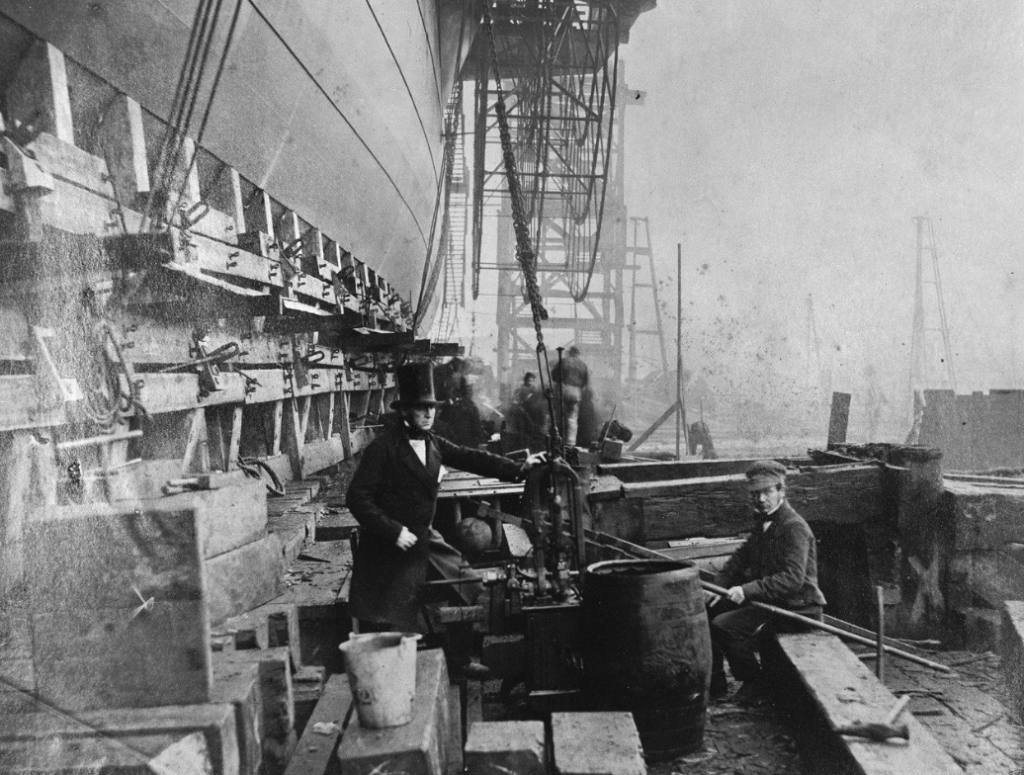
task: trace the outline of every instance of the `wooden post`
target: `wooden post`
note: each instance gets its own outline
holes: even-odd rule
[[[192,420],[185,451],[182,462],[182,474],[193,472],[192,463],[196,462],[198,472],[208,472],[210,468],[210,459],[208,443],[208,436],[205,409],[201,407],[192,411]],[[194,460],[198,454],[198,461]]]
[[[882,586],[876,586],[877,612],[878,619],[877,630],[876,655],[876,677],[884,684],[885,668],[884,664],[885,658],[885,622],[884,591]]]
[[[22,59],[5,92],[7,117],[12,125],[15,121],[32,122],[38,129],[50,133],[63,142],[74,145],[74,135],[72,115],[65,60],[61,51],[48,42],[37,40]]]
[[[273,441],[270,456],[275,457],[281,454],[282,442],[283,419],[284,401],[279,400],[274,402],[273,427]]]
[[[237,467],[242,428],[243,412],[244,406],[238,405],[233,408],[232,419],[232,425],[225,469],[227,471],[235,470]]]
[[[851,398],[850,393],[833,392],[827,442],[828,446],[846,442]]]
[[[684,389],[682,344],[682,264],[681,243],[677,243],[677,365],[676,398],[677,415],[676,420],[676,460],[681,459],[681,440],[686,443],[687,453],[689,453],[688,430],[686,416]]]
[[[350,419],[350,397],[348,392],[342,391],[339,394],[341,399],[340,414],[340,432],[345,459],[349,459],[353,456]]]
[[[325,438],[328,439],[332,438],[333,433],[336,405],[336,393],[332,391],[328,395],[328,414],[325,433]]]
[[[244,211],[244,202],[242,193],[241,180],[240,175],[236,169],[232,167],[229,168],[231,192],[232,192],[232,205],[235,229],[236,239],[231,241],[237,241],[237,235],[243,233],[246,229]]]
[[[138,102],[126,96],[121,96],[110,106],[104,125],[106,131],[105,138],[101,139],[115,190],[115,196],[121,204],[130,207],[138,207],[140,195],[147,195],[150,190],[150,184],[141,107]]]

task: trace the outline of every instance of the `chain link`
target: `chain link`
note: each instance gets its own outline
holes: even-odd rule
[[[538,351],[543,345],[542,321],[548,319],[548,314],[542,303],[537,277],[536,266],[537,258],[531,244],[521,188],[509,128],[490,10],[490,2],[486,2],[484,7],[485,27],[489,45],[496,88],[496,112],[503,158],[512,210],[513,227],[516,237],[516,256],[524,277],[538,343]]]
[[[503,158],[512,210],[513,226],[516,237],[516,257],[522,271],[531,310],[537,342],[536,351],[542,390],[547,398],[551,427],[551,452],[564,457],[566,451],[559,430],[561,411],[555,412],[549,365],[541,324],[549,316],[543,305],[537,278],[537,258],[531,243],[517,167],[508,122],[491,14],[491,0],[485,0],[484,7],[485,29],[489,46],[496,88],[496,112]]]

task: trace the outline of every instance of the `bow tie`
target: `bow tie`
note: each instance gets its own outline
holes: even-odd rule
[[[431,436],[431,431],[426,431],[414,426],[409,425],[405,425],[404,428],[407,435],[410,439],[423,440],[427,439]]]

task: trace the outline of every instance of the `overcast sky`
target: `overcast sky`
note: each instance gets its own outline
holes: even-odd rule
[[[812,296],[823,364],[832,371],[832,389],[853,393],[853,426],[857,425],[871,370],[897,425],[902,425],[908,388],[916,258],[915,216],[931,217],[954,352],[958,392],[1024,386],[1024,314],[1020,314],[1024,265],[1024,2],[869,0],[858,1],[659,0],[658,8],[641,15],[621,53],[629,87],[646,91],[645,105],[627,108],[625,151],[628,215],[649,217],[667,306],[666,330],[674,334],[676,242],[683,244],[684,357],[687,368],[706,376],[720,392],[744,392],[781,400],[814,379],[808,370],[808,296]],[[938,327],[935,286],[925,285],[927,325]],[[493,325],[493,298],[478,316],[477,336]],[[937,360],[929,384],[945,387]],[[931,279],[931,255],[924,266]]]
[[[629,45],[621,48],[629,86],[647,91],[646,103],[627,112],[627,203],[631,215],[649,216],[666,277],[674,288],[676,242],[683,245],[688,366],[742,369],[745,358],[777,354],[783,374],[797,375],[806,368],[807,296],[812,293],[823,352],[833,369],[835,389],[859,392],[869,363],[893,387],[907,382],[914,293],[915,215],[932,217],[960,392],[1019,386],[1024,376],[1024,353],[1011,346],[1024,330],[1020,309],[1024,162],[1024,4],[1017,2],[874,0],[859,3],[798,1],[763,3],[744,0],[663,0],[634,25]],[[934,303],[934,286],[928,285],[926,302]]]

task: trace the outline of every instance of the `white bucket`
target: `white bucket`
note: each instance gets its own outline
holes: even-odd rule
[[[351,634],[350,639],[338,646],[345,656],[346,671],[360,723],[364,728],[383,728],[403,725],[411,722],[416,682],[416,648],[420,635],[395,632]]]

